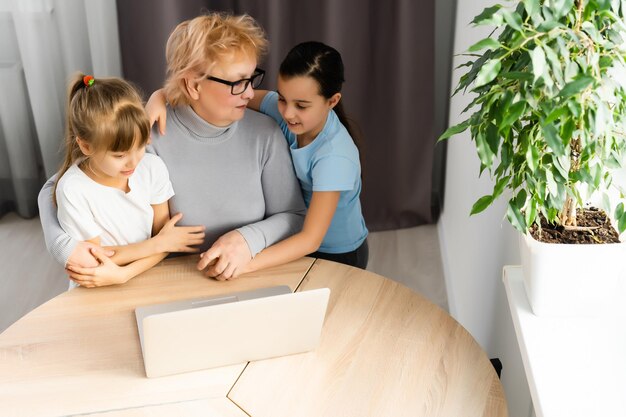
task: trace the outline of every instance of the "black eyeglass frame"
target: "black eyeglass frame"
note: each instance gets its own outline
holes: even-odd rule
[[[250,78],[246,78],[235,81],[229,81],[215,77],[211,76],[206,76],[206,79],[210,80],[230,86],[232,95],[240,95],[244,93],[247,89],[251,83],[253,89],[258,88],[262,82],[265,74],[264,70],[256,67],[253,74]],[[235,87],[242,84],[240,83],[244,83],[241,92],[235,93]]]

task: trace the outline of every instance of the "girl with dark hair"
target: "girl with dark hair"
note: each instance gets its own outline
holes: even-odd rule
[[[355,143],[355,133],[345,115],[341,100],[341,91],[344,80],[344,69],[341,56],[337,50],[320,42],[312,42],[297,44],[287,55],[280,66],[276,92],[258,90],[248,106],[270,116],[276,120],[288,142],[296,172],[307,208],[304,225],[301,232],[261,252],[253,261],[250,266],[257,269],[296,258],[308,254],[315,257],[339,262],[365,269],[368,261],[367,231],[359,198],[361,190],[361,169],[358,149]]]
[[[361,169],[358,150],[351,127],[344,113],[341,102],[341,90],[344,80],[344,69],[341,55],[335,49],[320,42],[306,42],[297,45],[288,53],[280,66],[278,80],[278,92],[255,90],[248,107],[272,117],[279,125],[288,143],[297,177],[299,181],[307,209],[304,225],[300,232],[263,250],[255,256],[247,266],[237,271],[237,275],[288,262],[306,255],[331,260],[365,269],[368,261],[367,229],[363,217],[359,198],[361,190]],[[157,121],[163,130],[165,122],[165,100],[162,91],[157,91],[150,99],[146,108],[151,121]],[[207,265],[215,260],[206,254],[200,262]]]

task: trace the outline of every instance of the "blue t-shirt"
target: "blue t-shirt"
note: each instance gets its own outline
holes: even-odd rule
[[[340,199],[329,228],[318,250],[325,253],[345,253],[357,249],[367,237],[368,233],[362,213],[359,197],[361,190],[361,170],[358,150],[347,130],[341,123],[334,111],[330,111],[324,128],[312,142],[303,148],[298,148],[297,136],[290,131],[278,110],[278,94],[270,91],[264,98],[260,107],[261,112],[275,119],[279,125],[288,143],[297,177],[299,181],[307,208],[309,208],[313,191],[340,191]]]

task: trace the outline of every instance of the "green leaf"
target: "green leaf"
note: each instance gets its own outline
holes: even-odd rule
[[[487,128],[486,135],[487,133],[486,139],[490,150],[494,155],[497,154],[500,142],[500,135],[497,128],[494,124],[490,124]]]
[[[526,152],[526,160],[529,167],[533,173],[537,170],[539,164],[540,154],[539,156],[539,151],[536,146],[534,146],[532,144],[528,148]]]
[[[552,7],[548,4],[543,4],[542,7],[542,14],[545,20],[548,21],[552,21],[556,20],[552,12]]]
[[[624,204],[621,202],[616,206],[615,211],[615,218],[617,219],[621,218],[624,214]]]
[[[569,172],[571,164],[570,160],[568,156],[563,156],[559,157],[555,155],[552,155],[552,159],[555,167],[556,167],[558,172],[561,175],[563,183],[569,179]]]
[[[594,130],[594,134],[597,136],[602,136],[606,132],[608,115],[611,111],[606,107],[604,103],[599,103],[595,111]]]
[[[555,79],[559,83],[563,83],[563,72],[561,66],[560,59],[555,51],[550,47],[544,44],[543,48],[547,59],[550,64],[552,69],[552,73]]]
[[[476,145],[477,150],[479,158],[482,164],[486,167],[490,167],[493,161],[494,155],[491,151],[488,145],[483,132],[478,132],[475,137]]]
[[[582,76],[565,85],[559,93],[559,97],[567,98],[582,91],[594,82],[594,78],[587,76]]]
[[[587,168],[586,166],[583,170],[582,166],[580,169],[572,173],[571,177],[575,179],[577,179],[589,185],[593,185],[593,179],[591,174]]]
[[[593,177],[593,185],[596,190],[599,188],[601,182],[602,176],[602,168],[600,164],[595,164],[591,169],[591,173]]]
[[[618,220],[618,229],[619,233],[623,233],[626,229],[626,215],[622,215]]]
[[[522,189],[521,189],[515,198],[517,207],[521,210],[524,206],[526,202],[526,199],[527,195],[526,190]]]
[[[558,107],[549,114],[543,122],[543,124],[550,124],[559,119],[565,114],[569,112],[568,111],[567,107]]]
[[[607,31],[607,35],[611,42],[618,45],[624,43],[624,40],[621,33],[617,31],[611,29]]]
[[[515,12],[503,8],[500,12],[507,24],[514,29],[520,32],[523,32],[522,25],[522,20],[519,14]]]
[[[566,187],[561,183],[557,183],[557,194],[556,196],[552,196],[548,199],[551,203],[552,207],[557,207],[561,208],[565,204],[567,193]]]
[[[582,23],[582,28],[589,36],[594,42],[601,43],[603,42],[603,39],[598,30],[593,23],[587,21]]]
[[[519,119],[524,112],[526,107],[526,101],[522,99],[509,107],[507,112],[501,124],[501,128],[505,126],[509,126]]]
[[[538,13],[539,13],[540,7],[539,0],[523,0],[524,7],[526,11],[529,16],[532,16]]]
[[[471,52],[476,52],[484,49],[491,50],[499,48],[502,46],[498,41],[490,37],[483,39],[473,45],[469,47],[468,51]]]
[[[482,66],[476,77],[475,87],[479,87],[487,84],[495,79],[499,72],[501,68],[501,63],[500,59],[491,59]]]
[[[512,225],[521,233],[525,233],[527,229],[526,227],[525,220],[521,213],[520,208],[516,204],[516,199],[510,199],[507,210],[507,218]]]
[[[555,197],[558,195],[558,189],[557,184],[554,178],[554,176],[550,170],[546,170],[546,177],[547,187],[550,194]]]
[[[490,53],[486,53],[482,55],[482,56],[472,63],[471,69],[465,74],[461,78],[457,87],[453,95],[457,94],[461,90],[468,87],[475,79],[479,71],[490,56]]]
[[[490,195],[485,195],[475,202],[471,210],[470,216],[471,215],[477,214],[485,210],[488,206],[492,204],[494,198]]]
[[[621,158],[614,152],[616,151],[612,151],[610,156],[605,160],[605,162],[608,168],[615,169],[619,169],[622,167]]]
[[[553,151],[556,155],[560,156],[565,154],[565,149],[563,143],[559,137],[556,129],[553,124],[547,124],[542,127],[542,131],[547,144]]]
[[[510,72],[505,72],[500,74],[501,77],[507,79],[519,80],[528,81],[532,81],[534,77],[530,74],[525,72],[516,72],[512,71]]]
[[[503,7],[499,4],[494,5],[494,6],[486,8],[478,15],[473,19],[471,23],[476,25],[489,24],[497,24],[498,17],[500,20],[500,24],[502,23],[501,16],[494,14]]]
[[[611,7],[611,1],[609,0],[596,0],[598,5],[598,10],[605,11],[605,10],[609,10]]]
[[[532,50],[531,55],[533,70],[534,79],[535,81],[544,75],[546,71],[546,60],[545,53],[541,47],[537,46]]]
[[[502,175],[506,173],[510,168],[512,164],[510,164],[513,152],[511,142],[504,141],[500,149],[500,164],[494,173],[497,175]]]
[[[438,138],[438,142],[446,139],[451,138],[450,137],[462,132],[465,131],[470,124],[470,120],[468,119],[463,122],[453,126],[449,128]]]
[[[561,138],[564,144],[565,143],[569,143],[573,133],[575,129],[575,122],[571,117],[566,119],[565,124],[564,122],[561,126]]]
[[[615,210],[615,218],[618,222],[618,231],[621,233],[625,231],[626,229],[626,214],[624,211],[624,205],[621,201],[617,206]]]
[[[532,225],[537,217],[537,208],[539,204],[538,203],[533,197],[529,202],[528,206],[525,212],[525,224],[528,225]]]
[[[624,0],[612,0],[611,3],[612,11],[616,13],[618,13],[621,4],[624,3]]]
[[[493,200],[494,200],[500,196],[506,187],[509,181],[510,177],[511,176],[506,176],[497,180],[492,196]]]
[[[537,31],[540,32],[548,32],[557,27],[562,26],[559,22],[551,20],[550,20],[541,24],[537,27]]]
[[[555,20],[557,20],[569,13],[574,5],[574,0],[552,0],[552,9],[554,13]]]
[[[580,193],[578,189],[574,187],[573,187],[569,189],[569,190],[574,197],[578,206],[582,206],[583,205],[583,201]],[[565,201],[566,200],[563,200],[563,205]]]

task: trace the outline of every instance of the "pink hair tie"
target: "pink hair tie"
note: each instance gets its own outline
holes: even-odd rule
[[[83,77],[83,82],[85,85],[86,86],[92,86],[95,81],[94,77],[90,75],[87,75]]]

